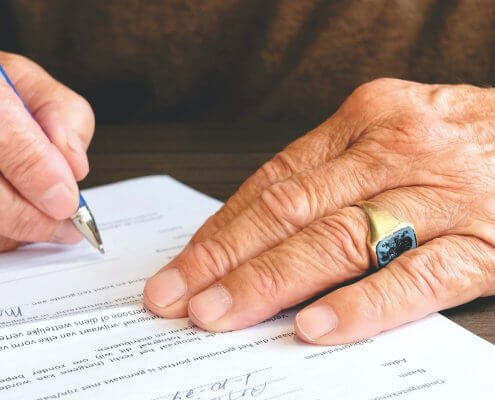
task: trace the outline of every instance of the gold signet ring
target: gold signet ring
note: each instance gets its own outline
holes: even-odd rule
[[[369,223],[369,229],[367,243],[373,265],[377,268],[383,268],[394,259],[406,251],[417,247],[417,240],[414,226],[409,222],[398,219],[389,212],[369,202],[361,202],[356,205],[366,213]]]

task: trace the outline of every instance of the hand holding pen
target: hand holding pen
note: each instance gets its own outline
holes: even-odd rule
[[[87,101],[54,79],[38,65],[23,57],[0,52],[0,62],[11,81],[12,87],[5,76],[0,81],[0,252],[13,249],[23,242],[41,242],[76,243],[83,237],[71,219],[79,209],[80,197],[76,181],[83,179],[89,170],[86,152],[94,131],[94,115]],[[90,219],[87,214],[79,217]],[[25,106],[33,116],[26,111]]]

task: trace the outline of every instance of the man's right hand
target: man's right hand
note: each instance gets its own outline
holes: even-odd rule
[[[86,100],[57,81],[38,65],[21,56],[0,52],[0,61],[34,118],[31,117],[16,94],[4,80],[0,78],[0,252],[13,249],[23,242],[41,242],[74,243],[79,241],[81,237],[68,218],[77,210],[79,199],[77,181],[84,178],[89,170],[86,152],[94,131],[94,116],[90,106]]]

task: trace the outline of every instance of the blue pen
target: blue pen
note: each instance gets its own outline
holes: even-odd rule
[[[99,250],[103,255],[104,249],[101,238],[94,218],[82,195],[80,193],[80,203],[77,211],[71,218],[74,225],[89,242],[92,246]],[[28,112],[32,116],[30,112],[14,85],[1,65],[0,66],[0,74],[3,78],[13,90],[19,98]]]

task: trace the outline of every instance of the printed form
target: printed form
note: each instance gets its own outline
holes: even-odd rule
[[[89,190],[84,193],[99,223],[108,254],[100,256],[86,243],[72,247],[44,244],[28,245],[15,252],[0,256],[0,399],[44,400],[59,399],[179,400],[186,399],[201,400],[274,399],[291,400],[364,399],[494,399],[493,368],[495,364],[495,347],[438,314],[366,340],[346,345],[326,347],[311,346],[298,341],[293,332],[294,309],[284,312],[254,327],[236,332],[218,334],[201,331],[186,319],[166,320],[154,316],[141,306],[141,295],[145,280],[179,251],[205,219],[219,208],[221,203],[197,192],[164,175],[127,181]]]

